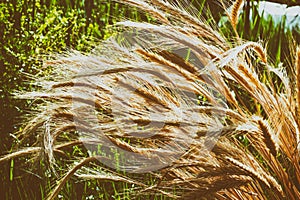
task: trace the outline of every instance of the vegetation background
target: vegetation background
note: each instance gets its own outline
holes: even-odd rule
[[[41,72],[41,59],[54,52],[62,52],[69,49],[75,49],[81,51],[89,51],[103,39],[107,38],[115,31],[109,26],[122,19],[127,18],[139,21],[147,21],[152,20],[146,14],[112,1],[108,0],[89,1],[85,0],[64,0],[60,1],[52,0],[9,0],[0,2],[0,110],[0,156],[10,151],[16,144],[16,139],[10,134],[19,130],[22,119],[26,114],[31,101],[17,100],[13,98],[13,92],[17,90],[30,90],[35,86],[30,85],[27,74],[36,75]],[[254,1],[248,0],[244,7],[244,13],[240,17],[237,30],[244,39],[256,41],[261,40],[268,44],[268,52],[276,64],[282,62],[289,65],[288,61],[291,56],[290,48],[292,41],[299,44],[300,38],[299,29],[285,30],[285,21],[283,20],[279,25],[275,25],[271,18],[266,19],[260,17],[254,5]],[[43,167],[42,162],[34,169],[19,167],[23,159],[1,164],[0,173],[0,199],[43,199],[47,189],[52,181],[45,181],[45,174],[38,174],[39,168]],[[110,198],[110,195],[99,196],[95,192],[115,195],[116,200],[121,197],[116,194],[116,187],[127,187],[123,185],[116,186],[110,183],[105,185],[101,188],[94,182],[77,182],[73,179],[66,190],[70,199],[77,197],[84,199],[103,198]],[[222,8],[217,2],[201,0],[193,0],[192,3],[199,9],[199,13],[205,8],[203,15],[210,21],[219,21]],[[229,37],[233,35],[231,27],[222,28],[223,33]],[[286,3],[290,5],[300,5],[299,1],[293,1],[278,0],[275,2]],[[254,13],[250,19],[250,10]],[[215,9],[209,9],[212,5]]]

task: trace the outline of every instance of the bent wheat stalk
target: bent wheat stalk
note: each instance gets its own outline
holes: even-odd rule
[[[288,92],[289,88],[276,92],[265,82],[261,81],[262,69],[272,70],[263,46],[254,42],[247,42],[233,46],[216,30],[183,9],[183,5],[160,0],[141,0],[137,1],[124,0],[120,2],[143,9],[159,21],[155,24],[136,22],[125,22],[117,24],[125,31],[103,42],[94,51],[86,55],[76,52],[71,52],[44,63],[53,68],[53,74],[39,80],[40,90],[17,95],[19,98],[44,100],[38,106],[39,114],[33,114],[32,119],[18,135],[22,144],[26,144],[30,138],[42,138],[29,148],[14,152],[0,159],[0,162],[16,157],[36,153],[41,151],[53,170],[60,164],[55,159],[69,147],[82,145],[87,149],[90,157],[73,157],[74,165],[60,180],[49,195],[49,199],[54,199],[70,177],[104,179],[134,183],[145,192],[139,193],[133,190],[132,196],[160,193],[168,197],[187,199],[197,197],[220,199],[300,199],[299,134],[299,120],[298,116],[299,104],[299,49],[296,58],[296,82],[293,92]],[[151,171],[158,180],[153,184],[143,183],[129,174],[136,173],[146,173]],[[235,27],[237,20],[237,10],[240,6],[241,1],[236,1],[231,19]],[[277,73],[287,86],[292,86],[287,78]],[[258,58],[262,61],[254,66],[252,60]],[[184,52],[189,52],[193,59],[187,58]],[[252,102],[256,102],[259,106],[255,107]],[[92,161],[95,165],[86,165]]]

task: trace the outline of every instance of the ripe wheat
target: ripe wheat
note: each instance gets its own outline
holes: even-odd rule
[[[90,154],[88,158],[76,157],[77,162],[56,185],[49,195],[49,199],[55,198],[67,180],[73,175],[79,178],[121,181],[133,184],[144,192],[131,194],[135,196],[159,193],[171,198],[196,199],[300,199],[300,166],[299,107],[300,53],[299,48],[295,57],[295,86],[285,75],[284,68],[280,72],[268,62],[266,52],[262,45],[256,42],[240,42],[232,43],[232,38],[224,38],[219,32],[193,14],[186,11],[184,3],[159,0],[119,0],[121,2],[145,11],[156,20],[152,23],[126,21],[117,24],[123,32],[101,43],[99,48],[86,55],[76,52],[71,52],[44,63],[53,69],[54,73],[37,81],[40,90],[17,95],[19,98],[43,100],[38,105],[39,112],[33,114],[32,118],[18,135],[22,144],[26,144],[30,138],[40,138],[31,147],[20,150],[1,158],[0,162],[16,157],[42,152],[54,172],[57,164],[56,158],[70,146],[84,146],[94,148],[100,143],[103,152],[116,147],[123,152],[127,162],[119,163],[107,156]],[[151,185],[121,173],[125,170],[135,173],[152,171],[159,181]],[[243,1],[236,1],[230,17],[232,27],[236,28],[238,13]],[[281,90],[275,90],[272,76],[278,76],[285,85]],[[180,51],[191,51],[193,58],[187,59]],[[100,166],[98,171],[88,165],[91,161]],[[246,140],[250,144],[246,147],[242,142]],[[266,81],[261,76],[267,76]],[[263,68],[270,73],[263,72]]]

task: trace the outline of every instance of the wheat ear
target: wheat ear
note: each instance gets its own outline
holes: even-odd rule
[[[296,60],[295,64],[296,70],[296,85],[297,83],[296,87],[297,101],[297,107],[296,112],[300,112],[299,111],[300,105],[300,45],[298,48],[297,46],[296,56]],[[297,114],[299,113],[295,113]]]
[[[239,15],[238,13],[240,8],[241,8],[243,1],[244,0],[236,0],[234,4],[233,3],[233,8],[231,12],[230,17],[231,23],[234,29],[236,29],[236,27],[238,20],[238,15]]]
[[[276,137],[274,133],[271,132],[271,128],[267,122],[267,121],[260,119],[257,122],[261,131],[262,131],[266,146],[267,146],[272,154],[276,157],[279,147],[278,143],[276,141],[275,137]]]

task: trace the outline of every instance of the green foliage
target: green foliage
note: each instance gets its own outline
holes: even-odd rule
[[[64,51],[70,49],[75,49],[81,51],[89,51],[102,39],[109,36],[111,33],[107,27],[117,21],[124,17],[137,17],[139,20],[144,15],[137,15],[136,11],[127,9],[119,4],[104,0],[98,1],[58,1],[54,0],[50,1],[40,0],[28,1],[22,0],[0,1],[0,70],[0,121],[0,149],[1,155],[7,153],[11,149],[14,144],[14,138],[10,136],[10,133],[15,132],[19,126],[21,116],[27,112],[27,108],[31,102],[16,100],[12,95],[14,91],[32,90],[29,80],[40,73],[47,73],[47,71],[42,70],[40,58],[55,53]],[[3,174],[0,187],[1,189],[0,199],[41,199],[45,194],[45,188],[49,184],[43,182],[43,175],[39,174],[33,174],[29,171],[19,168],[20,164],[27,161],[26,160],[13,161],[8,165],[0,169],[0,174]],[[32,183],[32,185],[23,184],[28,181]],[[34,75],[28,78],[27,74]],[[31,167],[30,161],[27,167]]]

